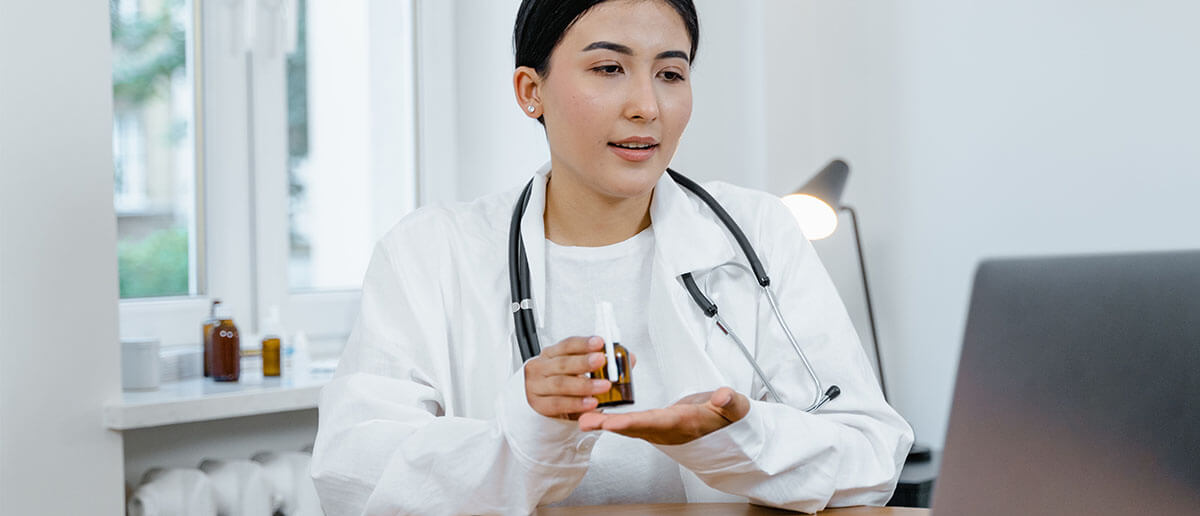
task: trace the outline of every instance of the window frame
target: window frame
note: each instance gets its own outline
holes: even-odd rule
[[[214,295],[232,308],[246,347],[252,347],[261,319],[271,306],[278,306],[287,332],[305,331],[317,354],[339,352],[354,325],[362,295],[359,288],[292,292],[288,280],[289,243],[286,78],[286,57],[275,42],[264,41],[275,20],[256,15],[256,31],[245,31],[235,19],[245,8],[239,3],[191,1],[192,22],[187,49],[195,97],[194,123],[196,185],[193,268],[196,294],[189,296],[119,299],[121,338],[159,337],[163,348],[193,348],[200,343],[200,327]],[[388,225],[416,207],[419,201],[417,118],[416,0],[403,0],[370,7],[386,10],[385,16],[370,16],[372,27],[389,16],[398,17],[409,31],[372,31],[368,49],[387,49],[371,53],[371,95],[400,95],[392,110],[371,116],[373,140],[392,142],[392,146],[371,145],[372,175],[385,179],[385,187],[371,191],[376,202],[397,200]]]

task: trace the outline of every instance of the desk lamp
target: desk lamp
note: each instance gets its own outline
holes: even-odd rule
[[[845,210],[850,216],[864,292],[865,300],[881,387],[884,397],[888,399],[874,314],[856,212],[851,206],[841,203],[840,199],[849,173],[849,166],[841,159],[833,159],[820,172],[792,194],[786,195],[782,199],[797,220],[803,232],[810,241],[828,238],[838,229],[838,212]],[[931,451],[927,445],[914,444],[908,455],[909,462],[920,462],[929,460]]]

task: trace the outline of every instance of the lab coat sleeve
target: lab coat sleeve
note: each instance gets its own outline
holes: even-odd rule
[[[788,211],[777,199],[767,198],[756,246],[767,251],[765,264],[772,278],[772,287],[786,320],[820,376],[824,387],[839,385],[843,394],[814,414],[804,412],[812,398],[811,380],[763,301],[760,307],[757,358],[787,403],[753,400],[745,418],[687,444],[657,447],[716,490],[745,497],[758,504],[811,513],[829,506],[883,505],[890,499],[913,438],[912,429],[886,402],[847,313],[825,269]]]
[[[534,412],[525,399],[523,370],[516,371],[504,386],[497,386],[496,415],[492,420],[445,416],[445,387],[451,377],[446,332],[436,269],[426,268],[415,254],[395,260],[382,243],[376,249],[364,282],[361,314],[332,381],[322,390],[319,407],[319,428],[313,452],[311,472],[326,514],[528,514],[538,505],[566,498],[585,474],[591,447],[579,445],[588,435],[580,432],[574,422],[548,418]]]

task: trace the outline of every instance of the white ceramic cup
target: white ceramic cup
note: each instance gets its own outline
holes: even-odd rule
[[[160,360],[159,355],[160,341],[155,338],[145,338],[143,339],[122,339],[121,344],[122,370],[122,386],[124,390],[154,390],[159,387],[160,377]]]

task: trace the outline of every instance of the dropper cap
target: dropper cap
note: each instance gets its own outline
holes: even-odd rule
[[[604,340],[606,359],[607,375],[610,380],[614,382],[618,380],[618,369],[616,363],[616,355],[614,345],[620,342],[620,337],[611,302],[601,301],[596,304],[596,334]]]
[[[222,304],[218,305],[214,308],[214,313],[215,319],[223,321],[224,320],[232,320],[233,316],[233,309],[227,305]]]

